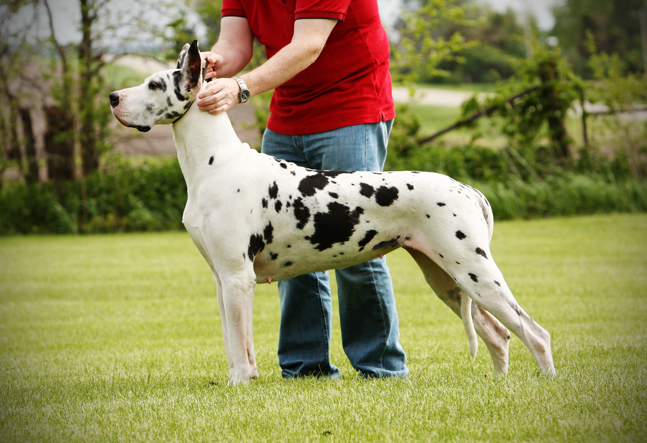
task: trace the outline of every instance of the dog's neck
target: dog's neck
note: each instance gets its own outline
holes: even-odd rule
[[[222,113],[214,115],[202,111],[194,104],[188,110],[184,116],[173,124],[174,139],[181,168],[187,182],[187,186],[191,188],[196,180],[200,180],[202,173],[210,169],[212,171],[229,158],[236,156],[243,150],[249,149],[248,145],[242,143],[238,137],[226,113]]]

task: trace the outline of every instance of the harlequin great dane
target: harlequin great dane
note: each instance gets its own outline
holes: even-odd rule
[[[425,172],[355,172],[310,170],[257,152],[239,140],[226,114],[211,115],[192,105],[204,82],[201,57],[196,40],[182,49],[176,69],[155,73],[139,86],[110,93],[113,115],[124,125],[146,132],[155,124],[172,124],[179,162],[187,184],[188,196],[183,222],[193,241],[208,263],[215,278],[225,346],[232,383],[245,382],[258,376],[252,337],[252,308],[255,284],[281,280],[320,270],[348,267],[383,255],[401,247],[408,251],[420,267],[428,283],[440,299],[462,318],[468,336],[472,358],[476,355],[478,333],[490,352],[496,373],[507,373],[509,336],[507,328],[516,334],[529,349],[543,373],[555,374],[549,333],[531,319],[516,301],[492,257],[489,246],[493,230],[491,206],[480,192],[443,175]]]

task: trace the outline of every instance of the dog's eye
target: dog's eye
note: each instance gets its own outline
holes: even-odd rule
[[[149,82],[148,86],[150,90],[152,90],[154,91],[161,88],[160,84],[156,82]]]

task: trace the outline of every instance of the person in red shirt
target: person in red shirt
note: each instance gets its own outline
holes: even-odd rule
[[[202,111],[213,113],[223,112],[254,95],[274,89],[270,109],[271,113],[262,142],[262,152],[313,169],[382,171],[386,155],[386,149],[395,114],[389,70],[389,41],[381,22],[376,0],[223,0],[220,37],[211,51],[202,55],[210,63],[206,78],[214,78],[200,95],[197,104]],[[406,356],[399,342],[398,320],[390,275],[384,258],[336,271],[343,347],[352,365],[362,377],[407,376]],[[340,372],[330,361],[332,306],[328,272],[317,272],[278,282],[281,305],[281,324],[278,355],[284,377],[313,375],[337,378]],[[243,70],[252,57],[254,37],[264,46],[268,60],[258,68],[239,77],[232,77]]]

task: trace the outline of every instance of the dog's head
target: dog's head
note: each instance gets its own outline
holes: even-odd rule
[[[148,132],[154,124],[172,124],[187,111],[195,99],[203,80],[201,66],[202,62],[196,39],[190,45],[186,43],[179,56],[176,69],[161,71],[150,76],[139,86],[112,92],[109,96],[113,114],[119,122],[128,127],[133,127],[142,132]]]

